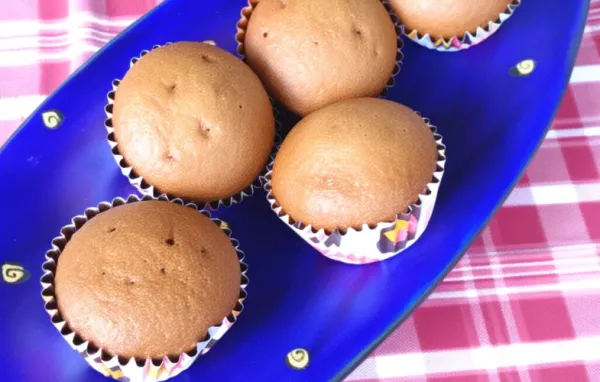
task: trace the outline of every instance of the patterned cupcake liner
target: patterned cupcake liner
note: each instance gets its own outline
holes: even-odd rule
[[[148,195],[157,198],[160,196],[166,196],[170,199],[181,198],[178,196],[162,192],[154,186],[150,184],[129,165],[119,150],[118,143],[115,137],[112,117],[116,91],[121,82],[120,78],[112,80],[112,90],[107,93],[107,104],[104,109],[107,118],[104,124],[107,131],[107,139],[110,146],[113,156],[123,175],[127,177],[130,183],[143,195]],[[202,208],[208,210],[216,210],[222,207],[229,207],[235,204],[240,203],[246,198],[253,196],[256,190],[260,189],[265,185],[261,182],[266,172],[266,167],[259,176],[246,188],[239,193],[228,198],[202,203]],[[279,111],[273,106],[274,117],[275,121],[275,142],[273,150],[281,141],[281,124],[279,120]],[[130,60],[130,69],[140,59],[151,51],[143,50],[139,56],[135,57]],[[174,43],[168,42],[163,45],[153,45],[152,50],[160,48]],[[216,46],[215,42],[211,40],[203,41],[203,42],[210,45]],[[183,199],[184,201],[192,203],[197,203],[197,201]]]
[[[166,356],[162,359],[127,359],[117,356],[112,356],[90,342],[83,339],[73,332],[58,310],[54,286],[55,274],[59,257],[74,233],[95,216],[112,208],[126,204],[142,202],[150,200],[158,200],[174,203],[194,209],[210,218],[210,212],[200,209],[193,203],[186,203],[180,199],[169,200],[165,195],[157,198],[146,196],[141,198],[135,195],[130,195],[127,199],[116,198],[109,202],[102,202],[96,207],[88,208],[83,215],[75,216],[70,224],[63,227],[60,231],[60,235],[52,240],[52,248],[45,255],[46,261],[42,264],[43,274],[41,279],[44,308],[49,315],[53,324],[68,343],[77,352],[98,372],[123,382],[136,381],[150,382],[163,381],[175,376],[191,366],[198,356],[207,353],[211,348],[228,330],[237,320],[244,308],[243,303],[247,296],[246,288],[248,283],[247,272],[248,267],[244,262],[244,253],[240,250],[238,241],[231,237],[231,232],[226,223],[218,219],[210,219],[216,224],[229,236],[239,258],[241,270],[241,282],[239,298],[233,311],[218,325],[210,327],[206,336],[196,344],[196,348],[175,358]]]
[[[496,32],[505,21],[513,14],[517,7],[521,4],[521,0],[513,0],[503,12],[499,14],[496,20],[490,21],[485,28],[478,27],[474,32],[468,30],[462,37],[456,36],[449,38],[435,38],[426,33],[424,34],[416,30],[412,30],[405,27],[404,32],[407,37],[418,44],[427,48],[443,52],[455,52],[467,49],[482,42]]]
[[[396,63],[391,76],[387,83],[385,88],[380,96],[386,96],[390,88],[392,88],[395,84],[395,78],[399,73],[403,64],[404,56],[402,50],[404,44],[401,37],[404,33],[404,27],[397,16],[393,12],[392,8],[388,0],[381,0],[384,6],[388,12],[391,18],[395,28],[397,37],[397,46]],[[237,43],[237,51],[240,57],[245,61],[244,40],[248,23],[253,11],[260,0],[248,0],[248,5],[241,10],[240,15],[240,19],[236,25],[237,30],[235,38]]]
[[[311,226],[295,220],[286,213],[273,194],[271,182],[274,160],[269,164],[265,182],[265,189],[267,193],[267,199],[272,209],[284,223],[291,228],[310,245],[325,256],[335,260],[351,264],[365,264],[384,260],[396,255],[412,245],[421,235],[425,230],[432,214],[445,167],[446,159],[446,148],[435,126],[431,125],[427,118],[422,118],[433,133],[438,153],[436,168],[424,193],[419,195],[417,202],[410,205],[406,211],[397,214],[395,220],[390,222],[381,222],[373,227],[365,224],[359,229],[351,228],[344,232],[338,230],[328,233],[324,229],[316,230]]]

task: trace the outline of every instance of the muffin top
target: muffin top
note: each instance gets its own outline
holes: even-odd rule
[[[256,71],[271,94],[291,111],[304,115],[339,100],[367,96],[377,96],[383,91],[395,67],[398,45],[396,31],[390,16],[380,0],[260,0],[250,16],[243,43],[244,52],[248,63]]]
[[[72,330],[78,335],[111,354],[129,358],[161,358],[167,355],[176,356],[196,348],[196,343],[204,338],[209,327],[219,324],[235,307],[240,291],[241,269],[236,252],[227,235],[211,220],[193,209],[162,201],[145,201],[112,208],[99,214],[81,227],[73,236],[58,259],[55,281],[55,292],[59,312]]]
[[[247,65],[227,52],[208,44],[193,42],[180,42],[155,49],[141,58],[127,73],[117,89],[113,111],[114,132],[119,151],[134,171],[161,192],[193,201],[207,202],[228,198],[239,193],[254,181],[266,165],[274,142],[274,121],[272,105],[258,78]]]
[[[442,37],[448,39],[455,36],[462,37],[467,32],[475,32],[478,27],[486,28],[490,21],[496,21],[501,13],[505,11],[513,0],[480,0],[474,1],[458,0],[389,0],[394,11],[408,30],[415,30],[422,34],[427,33],[435,39]]]
[[[299,122],[286,138],[275,159],[271,183],[274,198],[293,219],[315,228],[330,231],[337,229],[343,231],[350,227],[358,229],[365,223],[371,225],[384,221],[393,221],[398,213],[404,212],[409,205],[417,201],[419,194],[424,192],[436,169],[437,151],[435,140],[431,131],[422,119],[413,111],[404,105],[381,99],[364,98],[338,102],[310,115]]]

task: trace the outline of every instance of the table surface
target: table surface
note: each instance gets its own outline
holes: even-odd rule
[[[600,96],[600,0],[592,0],[587,24],[571,83],[553,126],[531,164],[513,192],[461,261],[419,309],[404,323],[349,377],[348,381],[528,381],[559,382],[600,381]],[[24,2],[4,1],[0,10],[0,146],[28,115],[74,70],[104,44],[141,15],[157,4],[157,0],[29,0]]]

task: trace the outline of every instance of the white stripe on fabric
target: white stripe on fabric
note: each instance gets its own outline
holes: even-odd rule
[[[557,245],[553,246],[552,249],[564,254],[563,256],[567,258],[572,258],[576,255],[590,256],[589,255],[595,256],[600,250],[600,243],[587,243],[589,244]],[[484,253],[480,254],[469,253],[470,257],[479,256],[484,256],[487,258],[491,256],[514,256],[517,251],[520,257],[520,255],[527,256],[534,256],[547,250],[547,248],[530,248],[526,249],[519,249],[518,251],[512,249],[504,250],[488,250]],[[514,263],[511,263],[512,266],[518,266]],[[521,262],[522,258],[517,261]],[[502,265],[506,267],[506,264]]]
[[[0,52],[0,67],[9,67],[33,65],[37,65],[41,62],[64,62],[70,60],[77,60],[79,56],[85,53],[95,53],[99,48],[99,46],[90,44],[86,42],[79,42],[79,43],[71,45],[65,50],[58,52],[40,52],[36,50],[28,50],[15,52],[11,51]]]
[[[29,95],[31,96],[26,96],[6,98],[0,98],[0,118],[3,120],[18,120],[29,115],[45,100],[46,96],[40,95]]]
[[[356,381],[375,377],[382,378],[430,377],[436,374],[447,374],[455,372],[486,371],[523,366],[542,365],[580,361],[595,361],[600,360],[600,336],[591,336],[587,337],[580,337],[568,340],[527,343],[515,343],[507,345],[487,346],[465,349],[434,352],[412,353],[379,356],[375,357],[377,376],[364,375],[366,373],[354,373],[349,380]]]
[[[553,129],[549,130],[546,136],[546,139],[551,140],[563,138],[595,137],[600,136],[600,126],[594,126],[590,127],[577,128],[557,129]]]
[[[540,185],[524,187],[518,187],[513,190],[505,202],[504,206],[542,205],[547,205],[568,204],[584,202],[595,202],[600,201],[600,182],[591,182],[593,183],[573,184],[556,184]]]
[[[573,70],[570,81],[571,84],[586,83],[592,82],[596,82],[600,81],[600,65],[586,65],[582,66],[576,66]]]
[[[82,25],[97,25],[106,28],[116,28],[121,29],[126,27],[132,23],[135,19],[130,17],[121,17],[101,18],[90,12],[79,12],[70,15],[68,18],[52,22],[46,22],[35,20],[3,21],[0,25],[0,38],[13,38],[19,36],[35,36],[41,33],[48,32],[53,32],[53,33],[75,29]]]
[[[600,31],[600,25],[587,25],[584,29],[584,33],[595,33],[599,31]],[[589,20],[590,19],[597,19],[600,17],[595,17],[593,18],[588,18],[588,22]]]
[[[508,335],[511,343],[518,343],[520,339],[512,305],[505,301],[499,301],[500,309],[502,313],[502,317],[506,325]],[[493,280],[493,288],[506,288],[505,280],[502,276],[502,270],[499,256],[491,256],[490,261],[492,266],[498,266],[498,268],[492,268]],[[516,367],[519,378],[523,382],[529,382],[531,381],[529,373],[527,369],[521,366]]]
[[[588,264],[593,264],[598,261],[598,257],[595,252],[589,251],[586,257],[574,256],[578,254],[575,252],[570,256],[563,258],[558,258],[554,260],[544,260],[522,261],[511,263],[494,263],[486,265],[480,265],[458,266],[451,271],[450,276],[455,272],[463,272],[469,270],[485,271],[487,270],[492,271],[496,269],[502,270],[507,269],[532,268],[536,267],[558,265],[564,266],[568,265],[572,266],[577,265],[581,265],[585,269],[589,269]],[[449,276],[443,281],[459,281],[462,279]],[[518,251],[520,257],[527,257],[527,254],[520,251]],[[515,251],[511,251],[511,255],[515,255]],[[469,253],[468,258],[474,258]],[[559,250],[557,251],[560,253],[563,251]],[[496,256],[490,256],[490,259]],[[510,273],[517,275],[518,273]],[[497,276],[502,277],[502,275]]]
[[[375,357],[375,362],[377,374],[377,377],[381,379],[386,378],[390,378],[406,376],[423,376],[427,375],[428,371],[426,367],[425,357],[425,353],[410,353],[399,356],[379,356]]]
[[[559,184],[557,185],[550,185],[532,186],[530,187],[534,202],[537,205],[548,205],[578,203],[578,194],[576,189],[577,185],[571,184]],[[600,197],[599,193],[598,197]]]
[[[30,49],[41,50],[46,50],[66,48],[71,44],[81,40],[89,40],[97,42],[102,46],[116,36],[117,32],[107,32],[89,28],[77,28],[67,33],[55,36],[44,36],[22,37],[18,37],[7,39],[0,39],[0,51],[12,50],[16,55],[21,51]]]
[[[558,283],[547,284],[529,285],[491,288],[486,288],[468,289],[457,291],[441,291],[432,293],[429,297],[429,300],[444,299],[468,299],[477,297],[498,296],[502,296],[506,297],[517,294],[550,294],[554,292],[563,292],[586,291],[592,290],[595,291],[600,291],[600,279],[585,279],[573,281],[562,281]]]
[[[481,344],[490,344],[490,338],[486,325],[485,327],[485,319],[480,302],[479,298],[468,300],[470,306],[471,316],[474,323],[475,323],[474,328],[477,336]],[[472,268],[470,265],[470,257],[466,256],[462,261],[466,265],[463,271],[464,276],[462,281],[465,286],[465,288],[477,290],[477,288],[474,282],[476,278],[472,272]],[[490,372],[488,376],[489,378],[494,379],[498,377],[496,373]],[[430,368],[427,364],[427,358],[426,360],[426,369],[429,370]]]
[[[514,278],[534,277],[550,275],[574,275],[596,273],[600,274],[600,265],[598,262],[598,257],[589,259],[580,268],[572,267],[565,269],[545,270],[521,272],[512,272],[509,274],[474,276],[470,275],[458,277],[448,277],[444,279],[444,282],[470,282],[494,279],[492,280],[506,280]],[[564,263],[553,262],[549,263],[556,266]],[[536,265],[539,265],[536,263],[529,263],[530,268]],[[471,288],[476,289],[474,285]]]

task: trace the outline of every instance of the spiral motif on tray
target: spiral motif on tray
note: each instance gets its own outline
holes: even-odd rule
[[[55,129],[59,127],[62,123],[63,121],[63,117],[59,111],[55,110],[49,110],[42,113],[42,119],[45,126],[50,129]]]
[[[536,65],[535,61],[531,59],[527,59],[520,62],[514,67],[510,70],[511,74],[517,76],[527,76],[531,74],[534,70],[536,66]]]
[[[3,264],[1,268],[2,276],[3,281],[9,284],[15,284],[20,283],[25,281],[29,278],[29,274],[21,265],[14,263],[10,263],[8,262]]]
[[[304,369],[308,366],[309,362],[309,353],[305,349],[297,348],[288,353],[286,358],[286,362],[292,369],[300,370]]]

